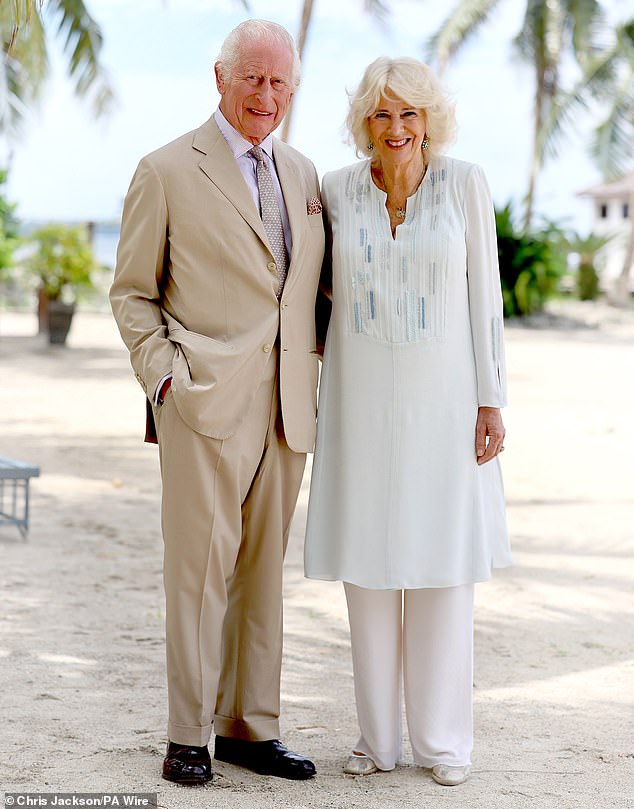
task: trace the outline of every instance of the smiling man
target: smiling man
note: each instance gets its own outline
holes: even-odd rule
[[[315,299],[324,246],[318,179],[312,162],[270,135],[281,122],[299,82],[299,57],[288,31],[271,22],[250,19],[228,35],[214,68],[221,105],[204,125],[142,159],[126,196],[111,304],[137,378],[147,396],[147,437],[158,441],[163,488],[162,503],[169,724],[163,778],[183,784],[203,783],[213,777],[207,743],[215,730],[215,758],[265,774],[294,779],[310,778],[316,771],[311,761],[288,750],[279,740],[280,676],[282,641],[282,564],[307,452],[313,450],[318,360],[315,351]]]

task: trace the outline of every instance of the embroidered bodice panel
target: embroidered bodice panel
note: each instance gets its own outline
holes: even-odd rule
[[[464,222],[457,222],[455,207],[448,203],[449,167],[445,157],[431,162],[418,190],[408,200],[405,220],[396,228],[396,238],[392,236],[388,212],[385,207],[386,194],[375,186],[371,178],[369,161],[352,166],[331,186],[325,185],[333,230],[333,270],[336,299],[344,306],[348,334],[363,335],[387,343],[404,343],[443,338],[447,327],[447,293],[450,252],[456,248],[464,254]]]

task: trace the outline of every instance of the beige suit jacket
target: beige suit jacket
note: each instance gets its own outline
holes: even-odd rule
[[[324,246],[322,215],[307,213],[307,202],[319,196],[319,183],[313,164],[287,144],[274,140],[274,158],[289,217],[292,236],[292,256],[281,301],[277,299],[278,278],[271,249],[258,212],[237,163],[213,119],[141,160],[125,200],[114,281],[110,293],[112,307],[137,379],[150,399],[162,377],[172,371],[174,400],[182,419],[196,432],[222,440],[234,434],[244,420],[279,334],[280,396],[286,441],[295,452],[312,451],[314,441],[318,360],[315,350],[315,299]]]

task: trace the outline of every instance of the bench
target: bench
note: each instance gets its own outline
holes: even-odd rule
[[[8,524],[16,526],[24,539],[27,535],[29,524],[29,488],[30,478],[39,476],[40,471],[39,467],[9,458],[0,456],[0,525]]]

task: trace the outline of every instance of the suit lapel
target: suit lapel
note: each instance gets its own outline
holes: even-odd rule
[[[289,219],[293,244],[292,254],[285,287],[292,285],[294,277],[298,273],[293,271],[300,252],[302,229],[305,223],[306,213],[306,202],[297,169],[284,146],[278,141],[274,139],[273,148],[276,169],[280,182]]]
[[[193,148],[201,152],[203,156],[199,164],[201,169],[206,175],[234,206],[244,219],[260,238],[269,251],[270,245],[259,214],[254,204],[252,197],[230,149],[212,118],[196,131],[193,142]]]

